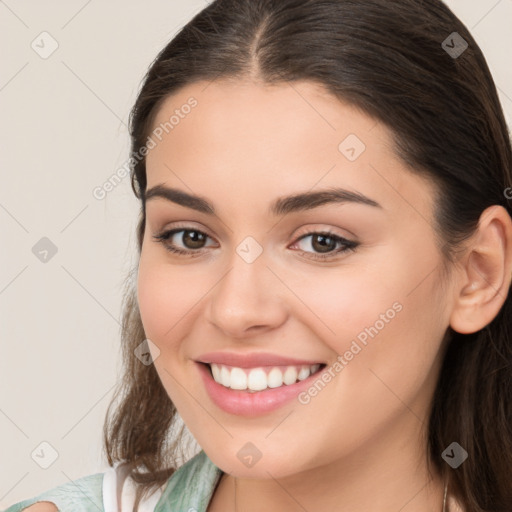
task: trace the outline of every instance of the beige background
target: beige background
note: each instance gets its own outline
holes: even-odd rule
[[[127,119],[141,80],[152,59],[181,26],[207,4],[204,0],[153,0],[145,2],[74,0],[65,2],[0,0],[0,42],[3,48],[0,79],[1,130],[0,253],[0,509],[58,485],[108,468],[102,454],[102,429],[104,416],[120,371],[119,332],[121,293],[124,277],[135,262],[135,224],[139,206],[127,177],[101,201],[92,193],[124,164],[128,155]],[[512,119],[512,0],[451,0],[446,2],[472,31],[487,58],[497,84],[509,125]],[[50,239],[58,251],[43,264],[31,250],[44,237]],[[46,470],[38,465],[52,462],[52,449],[40,443],[49,443],[59,456]],[[58,49],[45,60],[40,55],[57,43]]]

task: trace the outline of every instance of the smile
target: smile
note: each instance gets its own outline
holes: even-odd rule
[[[262,366],[251,368],[244,368],[217,363],[204,363],[195,361],[196,366],[210,400],[223,411],[233,415],[247,417],[255,417],[273,412],[294,401],[300,393],[307,389],[322,372],[327,365],[325,364],[278,366]],[[236,389],[231,386],[241,387],[244,389]]]
[[[271,366],[252,368],[243,368],[211,363],[209,365],[214,381],[223,386],[236,390],[248,390],[248,392],[256,392],[264,390],[268,388],[275,388],[291,385],[303,380],[319,371],[321,365],[317,364],[306,366]]]

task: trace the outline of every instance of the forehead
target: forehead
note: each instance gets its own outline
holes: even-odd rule
[[[211,82],[198,82],[187,86],[171,96],[167,97],[159,109],[153,122],[153,129],[163,128],[174,135],[177,143],[180,134],[189,135],[187,127],[193,125],[196,138],[206,143],[211,140],[222,143],[220,149],[224,148],[227,135],[253,142],[266,143],[274,141],[286,150],[290,144],[306,137],[314,144],[324,140],[326,146],[330,145],[346,131],[356,134],[361,138],[368,138],[367,133],[375,127],[376,121],[353,106],[341,101],[326,90],[322,85],[304,81],[291,83],[265,84],[250,81],[216,80]],[[388,138],[390,134],[383,127],[374,134],[382,138]],[[174,113],[178,114],[180,119],[175,115],[170,127],[169,122]],[[192,102],[196,103],[192,109],[187,106]]]
[[[180,185],[204,196],[223,195],[218,200],[254,200],[254,206],[287,193],[301,192],[306,189],[341,186],[375,198],[387,209],[411,208],[406,199],[429,211],[432,188],[425,180],[411,173],[394,152],[392,132],[384,125],[352,105],[338,99],[320,85],[309,82],[282,83],[273,85],[244,81],[215,80],[211,82],[198,82],[187,86],[165,100],[155,116],[151,136],[156,144],[147,155],[148,188],[163,183],[173,186]]]

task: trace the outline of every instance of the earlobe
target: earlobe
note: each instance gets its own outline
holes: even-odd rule
[[[469,241],[465,254],[465,261],[458,281],[454,305],[450,319],[450,325],[457,333],[468,334],[476,332],[488,325],[496,317],[503,305],[508,295],[512,277],[512,220],[506,209],[498,205],[493,205],[485,210],[481,215],[477,229]]]

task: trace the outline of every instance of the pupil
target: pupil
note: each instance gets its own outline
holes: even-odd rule
[[[330,237],[325,235],[316,235],[313,240],[313,246],[315,247],[315,251],[317,248],[314,246],[316,245],[314,240],[317,239],[321,241],[320,245],[319,246],[319,252],[329,252],[329,249],[333,249],[332,244],[325,244],[325,240],[329,240],[333,241],[334,240]]]
[[[197,232],[193,231],[186,231],[184,235],[183,234],[184,238],[191,242],[191,243],[192,248],[196,248],[200,247],[200,246],[203,241],[203,235]],[[187,243],[186,243],[184,244],[187,245],[191,245]],[[195,236],[190,234],[195,234]]]

